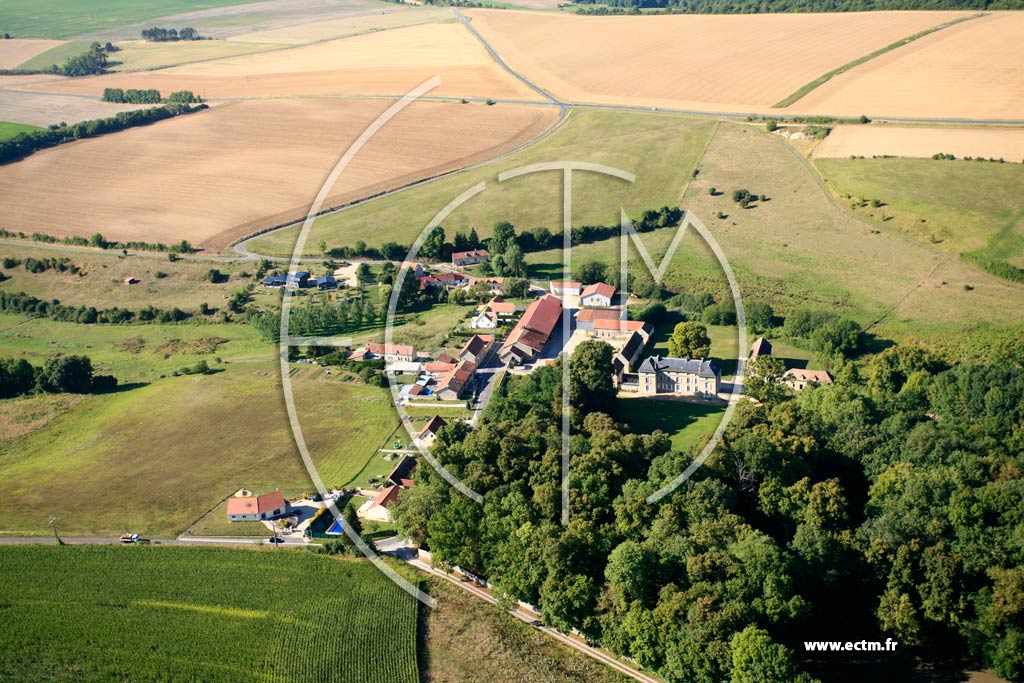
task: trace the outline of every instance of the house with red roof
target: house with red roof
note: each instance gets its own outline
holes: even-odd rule
[[[489,252],[485,249],[476,249],[467,251],[455,252],[452,255],[452,263],[454,267],[460,267],[472,265],[485,262],[489,260]]]
[[[400,488],[394,484],[382,490],[375,498],[374,498],[363,504],[357,511],[357,516],[361,518],[373,521],[377,521],[388,522],[392,521],[389,508],[398,502]]]
[[[257,496],[235,497],[229,498],[227,502],[227,517],[229,521],[257,521],[268,520],[287,513],[290,507],[289,503],[284,498],[282,493],[278,490],[271,493]]]
[[[436,415],[431,418],[420,432],[415,436],[415,441],[420,445],[428,447],[433,444],[440,429],[448,424],[442,417]]]
[[[562,316],[562,302],[555,296],[547,295],[532,302],[515,326],[499,350],[499,357],[502,363],[514,366],[531,360],[541,352]]]
[[[578,282],[560,282],[552,281],[549,286],[552,294],[556,296],[580,296],[582,289],[582,283]]]
[[[606,307],[611,306],[615,293],[615,288],[603,282],[599,282],[587,286],[583,289],[580,295],[580,301],[582,306],[587,307]]]

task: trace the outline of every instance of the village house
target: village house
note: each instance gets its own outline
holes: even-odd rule
[[[762,355],[767,356],[771,356],[772,352],[772,345],[763,337],[759,337],[752,345],[747,360],[752,361]]]
[[[468,251],[456,252],[452,254],[452,263],[454,267],[460,267],[482,263],[489,261],[489,252],[484,249],[477,249]]]
[[[618,322],[622,321],[623,312],[617,309],[607,309],[585,308],[576,313],[576,328],[580,330],[589,331],[593,330],[597,320]]]
[[[493,335],[474,335],[467,340],[460,352],[458,357],[462,360],[469,360],[478,365],[483,361],[491,347],[494,340]]]
[[[426,291],[434,289],[438,287],[452,288],[466,286],[470,280],[465,274],[448,272],[441,273],[426,275],[419,279],[419,291]]]
[[[786,371],[782,377],[782,381],[793,390],[802,391],[809,386],[817,386],[833,384],[833,380],[829,373],[825,371],[798,369],[793,368]]]
[[[357,511],[357,517],[371,521],[390,522],[392,519],[388,508],[398,502],[398,497],[400,489],[397,485],[392,485],[382,490],[374,499],[366,501]]]
[[[470,360],[462,360],[450,371],[440,377],[434,392],[441,400],[451,401],[458,400],[470,389],[478,365]]]
[[[299,272],[288,273],[286,283],[286,288],[291,290],[308,287],[309,283],[310,273],[306,271],[297,271]]]
[[[386,479],[386,481],[401,488],[410,488],[414,485],[411,476],[412,470],[416,467],[417,463],[416,459],[409,455],[402,455],[400,459]]]
[[[638,390],[641,395],[671,394],[704,398],[708,399],[717,397],[720,383],[720,370],[713,360],[660,357],[656,355],[646,358],[638,369]]]
[[[481,307],[480,312],[470,320],[470,327],[476,329],[495,329],[500,323],[512,319],[525,308],[511,302],[506,302],[502,296],[495,296],[491,301]]]
[[[580,295],[580,301],[582,306],[587,307],[606,307],[611,306],[615,293],[615,288],[603,282],[599,282],[585,287]]]
[[[653,333],[653,327],[648,322],[599,318],[591,323],[590,333],[592,337],[600,339],[612,339],[627,334],[638,333],[643,339],[645,345]]]
[[[582,286],[581,282],[558,282],[552,281],[549,286],[552,294],[556,296],[578,296],[581,294]]]
[[[289,503],[285,500],[280,490],[259,496],[235,497],[229,498],[227,502],[227,517],[229,521],[257,521],[268,520],[287,513],[290,507]]]
[[[332,276],[329,275],[316,279],[315,283],[317,288],[322,291],[324,290],[328,290],[337,288],[337,280]]]
[[[510,333],[499,351],[499,357],[502,363],[509,366],[521,364],[533,359],[541,352],[562,315],[562,308],[560,300],[553,296],[545,296],[532,302]]]
[[[496,329],[498,326],[498,317],[496,313],[489,308],[485,307],[470,319],[470,329]]]
[[[263,285],[269,287],[284,287],[287,283],[287,278],[284,276],[277,275],[267,276],[263,282]]]
[[[415,361],[417,356],[415,348],[410,345],[389,344],[375,343],[369,343],[362,349],[354,352],[349,356],[349,360],[355,360],[359,361],[368,360],[382,359],[388,362],[405,361]]]
[[[430,447],[436,439],[437,434],[447,423],[442,417],[435,415],[429,420],[421,431],[417,435],[414,440],[416,444],[425,447]]]

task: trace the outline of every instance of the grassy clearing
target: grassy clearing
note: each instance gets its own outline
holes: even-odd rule
[[[558,172],[546,172],[498,183],[496,173],[532,163],[555,160],[585,161],[613,166],[637,174],[637,180],[631,187],[623,180],[580,171],[573,176],[574,224],[618,224],[620,205],[633,214],[677,202],[716,126],[714,121],[664,114],[645,114],[593,111],[575,111],[561,127],[539,143],[497,161],[317,220],[307,243],[311,249],[322,239],[331,247],[354,244],[360,240],[376,245],[390,240],[410,245],[435,213],[468,188],[484,180],[489,188],[460,208],[443,223],[448,235],[475,226],[481,237],[489,235],[495,222],[509,220],[523,230],[545,225],[556,230],[561,224],[561,202],[562,180]],[[269,234],[254,241],[249,248],[259,253],[290,255],[297,235],[297,228]]]
[[[773,108],[785,108],[797,102],[810,92],[824,84],[832,78],[895,49],[903,46],[932,33],[982,15],[978,14],[972,16],[960,17],[906,37],[841,66],[826,73],[800,88],[782,100],[773,105]]]
[[[989,258],[1002,259],[1024,268],[1024,201],[1018,189],[1024,185],[1024,164],[894,158],[890,159],[822,159],[814,161],[816,166],[842,201],[851,205],[859,198],[880,200],[885,206],[851,209],[870,221],[898,229],[917,239],[931,243],[952,254],[969,253]]]
[[[529,681],[533,683],[563,683],[567,681],[587,681],[591,683],[626,683],[629,679],[608,669],[578,652],[558,645],[553,640],[442,579],[430,578],[429,591],[438,601],[438,609],[421,611],[421,635],[423,642],[425,680],[434,683],[492,683],[496,681]]]
[[[121,49],[111,57],[111,70],[118,71],[150,70],[200,61],[216,59],[283,48],[288,45],[268,43],[215,40],[169,42],[150,42],[138,40],[121,42],[116,45]],[[166,96],[170,93],[162,93]]]
[[[132,0],[98,0],[89,3],[69,2],[62,0],[6,0],[0,10],[0,25],[14,37],[66,38],[173,14],[241,4],[240,0],[152,0],[142,3]]]
[[[41,127],[12,122],[0,121],[0,140],[5,140],[13,137],[21,133],[30,133],[34,131],[43,130]]]
[[[0,601],[5,607],[0,629],[0,670],[9,681],[76,680],[331,681],[343,670],[346,679],[380,683],[414,683],[418,681],[416,643],[418,603],[367,562],[290,551],[243,549],[157,547],[24,547],[6,548],[0,557]]]
[[[61,66],[69,59],[80,56],[89,50],[92,41],[82,40],[75,40],[66,42],[43,52],[20,64],[17,68],[28,70],[45,70],[54,65]]]
[[[724,406],[708,404],[691,403],[680,401],[652,399],[640,397],[619,397],[616,402],[617,419],[626,422],[634,432],[647,434],[660,430],[670,435],[673,451],[686,452],[717,427],[725,410]]]

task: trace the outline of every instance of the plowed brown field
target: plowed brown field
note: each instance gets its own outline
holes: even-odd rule
[[[248,101],[224,105],[209,111],[49,149],[0,168],[0,208],[5,228],[61,235],[100,233],[111,239],[172,242],[184,239],[214,250],[250,232],[302,216],[341,153],[390,102],[379,100],[293,99]],[[385,126],[357,156],[335,185],[328,207],[482,160],[530,140],[554,121],[558,111],[550,107],[419,102],[411,105]]]

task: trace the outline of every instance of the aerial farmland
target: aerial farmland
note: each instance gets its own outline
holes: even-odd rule
[[[858,1],[554,0],[399,2],[376,0],[8,0],[0,4],[0,579],[0,680],[424,682],[845,683],[849,681],[1024,683],[1022,462],[1024,405],[1024,7],[1019,0]]]

